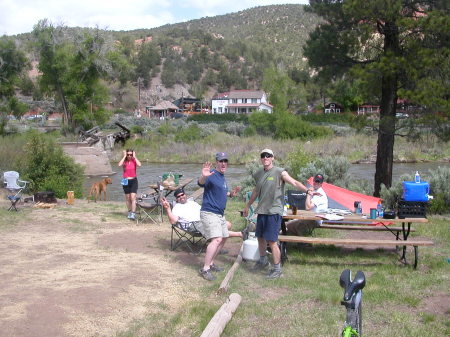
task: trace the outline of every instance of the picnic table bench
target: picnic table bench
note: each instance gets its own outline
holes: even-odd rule
[[[414,247],[414,268],[417,268],[418,258],[418,246],[430,246],[434,244],[431,240],[408,240],[410,233],[416,230],[411,228],[411,223],[426,223],[429,221],[425,218],[386,219],[365,219],[360,216],[352,215],[344,216],[342,220],[336,221],[324,220],[321,226],[316,228],[323,228],[341,230],[385,231],[388,231],[395,235],[396,240],[372,239],[348,239],[295,236],[287,235],[286,221],[295,219],[302,220],[321,220],[321,215],[305,211],[294,215],[287,215],[283,216],[281,229],[283,234],[279,236],[282,258],[284,262],[287,258],[287,253],[286,242],[292,242],[312,244],[321,244],[361,246],[366,246],[371,245],[383,247],[384,246],[391,246],[395,247],[402,246],[402,253],[400,261],[406,264],[406,247],[410,246]],[[401,224],[401,227],[389,226],[393,224]]]

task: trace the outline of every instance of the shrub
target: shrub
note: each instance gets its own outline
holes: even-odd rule
[[[300,173],[301,169],[305,168],[306,166],[314,160],[315,156],[311,153],[307,152],[302,148],[304,147],[300,145],[295,148],[293,152],[289,153],[286,159],[286,164],[289,168],[289,172],[292,177],[297,177]]]
[[[189,142],[193,142],[201,139],[202,138],[201,134],[201,130],[198,125],[194,124],[185,128],[180,131],[179,130],[175,136],[175,141],[185,143]]]
[[[223,131],[229,134],[240,136],[243,134],[246,127],[243,123],[231,122],[226,124],[225,124],[223,128]]]
[[[336,113],[330,114],[321,114],[309,113],[311,114],[307,114],[301,115],[301,119],[308,122],[321,123],[331,123],[335,124],[337,123],[348,124],[350,120],[352,115],[347,113],[343,114],[334,114]]]
[[[297,116],[289,113],[279,113],[275,122],[275,138],[282,139],[292,139],[296,138],[307,139],[311,139],[333,134],[329,128],[324,127],[316,126],[304,121]]]
[[[256,134],[256,129],[255,127],[251,125],[251,126],[246,127],[244,130],[242,135],[245,137],[249,137],[257,135]]]
[[[192,115],[188,117],[188,121],[195,121],[201,123],[213,123],[222,124],[230,122],[240,122],[246,124],[248,124],[249,119],[248,115],[242,114],[224,113],[226,114],[200,114]]]
[[[434,196],[431,206],[430,210],[435,213],[441,213],[448,212],[450,208],[450,192],[449,188],[450,184],[450,168],[446,167],[438,167],[437,169],[429,171],[429,179],[428,179],[430,186],[430,194]]]
[[[252,113],[249,117],[249,122],[251,126],[255,128],[256,132],[263,135],[272,135],[274,132],[274,126],[276,119],[274,114],[271,114],[263,112],[254,112],[256,113]]]
[[[21,170],[25,179],[30,181],[30,188],[32,192],[45,191],[54,191],[56,198],[65,198],[68,190],[74,191],[76,196],[82,196],[82,190],[84,178],[82,166],[75,163],[73,159],[65,154],[60,146],[51,138],[36,132],[31,132],[27,143],[25,155],[20,164]]]
[[[303,181],[316,174],[319,173],[323,174],[326,182],[338,185],[343,187],[347,186],[349,180],[348,171],[350,167],[350,163],[346,158],[342,157],[329,157],[327,158],[320,158],[313,162],[308,164],[308,165],[300,170],[298,177]]]

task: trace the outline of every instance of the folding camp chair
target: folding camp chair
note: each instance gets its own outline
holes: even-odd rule
[[[156,224],[162,222],[162,205],[155,203],[151,204],[147,204],[143,202],[138,201],[136,205],[136,223],[139,224],[139,222],[144,222],[148,220]]]
[[[182,245],[186,246],[193,254],[200,254],[204,249],[206,247],[207,241],[203,235],[197,230],[193,231],[189,231],[184,229],[176,224],[172,224],[171,241],[171,250],[173,251],[177,248]]]
[[[7,211],[14,211],[12,210],[18,211],[16,207],[17,204],[20,200],[22,196],[23,190],[27,187],[28,182],[19,179],[19,173],[15,171],[8,171],[4,173],[4,187],[8,190],[13,194],[6,197],[10,200],[11,204]]]

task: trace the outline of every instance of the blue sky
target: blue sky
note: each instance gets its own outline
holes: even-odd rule
[[[30,32],[35,24],[41,19],[48,19],[55,25],[63,24],[68,26],[91,27],[114,30],[129,30],[141,28],[152,28],[161,26],[165,24],[171,24],[209,16],[213,16],[236,12],[253,7],[277,4],[305,4],[309,1],[271,0],[172,0],[69,0],[0,0],[0,35],[9,35]]]

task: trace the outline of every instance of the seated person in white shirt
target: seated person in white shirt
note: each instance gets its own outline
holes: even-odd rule
[[[189,231],[197,231],[196,224],[201,221],[200,218],[200,211],[201,207],[198,203],[191,199],[188,199],[187,196],[182,188],[178,188],[174,193],[176,200],[175,206],[171,210],[170,204],[165,198],[161,198],[161,203],[165,210],[168,216],[170,223],[176,225],[184,230]],[[237,232],[229,231],[229,237],[239,237],[243,238],[245,233],[241,232]],[[231,229],[231,223],[227,221],[227,225],[228,229]]]
[[[316,213],[322,213],[327,211],[328,207],[328,199],[326,194],[322,187],[322,185],[324,178],[322,174],[315,174],[313,182],[313,188],[308,189],[305,202],[305,209],[308,211],[312,211]],[[302,236],[311,232],[316,227],[320,226],[321,221],[307,220],[294,220],[287,223],[287,230],[289,234],[295,235]]]

